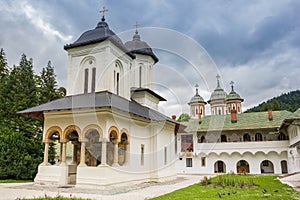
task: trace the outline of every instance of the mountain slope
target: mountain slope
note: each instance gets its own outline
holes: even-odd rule
[[[244,112],[254,112],[267,111],[268,109],[277,110],[287,110],[293,112],[300,108],[300,90],[295,90],[281,95],[268,100],[267,101],[260,104],[259,105],[249,109],[246,111]]]

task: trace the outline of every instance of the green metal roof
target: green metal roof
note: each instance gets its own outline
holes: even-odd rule
[[[300,118],[300,108],[299,108],[293,113],[293,117],[296,118]]]
[[[221,88],[219,84],[218,85],[217,87],[211,95],[211,96],[208,102],[210,103],[211,101],[218,100],[225,100],[227,95],[227,93]]]
[[[196,94],[193,96],[188,104],[189,105],[193,103],[202,103],[206,104],[206,103],[203,98],[199,95],[198,90],[198,86],[196,83]]]
[[[233,100],[239,100],[243,102],[244,101],[240,96],[240,95],[233,90],[226,96],[226,101]]]
[[[268,120],[268,112],[259,112],[247,113],[237,114],[237,123],[231,123],[231,114],[225,115],[216,115],[204,116],[200,125],[197,120],[190,120],[186,125],[187,127],[185,131],[190,132],[196,131],[200,132],[213,131],[226,131],[235,130],[254,129],[258,129],[273,128],[280,127],[284,119],[290,118],[294,114],[288,111],[273,111],[273,120]]]

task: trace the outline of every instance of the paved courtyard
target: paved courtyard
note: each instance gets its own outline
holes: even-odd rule
[[[142,200],[153,197],[159,196],[187,186],[191,185],[200,181],[204,177],[199,175],[179,175],[176,181],[174,181],[163,183],[153,183],[149,182],[132,185],[124,185],[116,187],[113,186],[109,187],[96,188],[96,187],[85,188],[81,187],[61,187],[41,185],[35,185],[34,183],[0,184],[0,200],[11,200],[19,198],[40,197],[47,195],[48,196],[55,196],[59,195],[69,197],[78,197],[95,199],[100,200]]]

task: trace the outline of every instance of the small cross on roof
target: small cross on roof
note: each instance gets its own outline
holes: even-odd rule
[[[234,89],[234,82],[232,81],[230,82],[232,90],[233,92]]]
[[[196,91],[196,95],[198,95],[198,89],[199,85],[197,84],[195,85]]]
[[[132,25],[136,27],[136,29],[135,33],[138,34],[138,30],[137,30],[139,26],[141,26],[138,22],[137,20],[135,24]]]
[[[216,77],[217,79],[217,87],[220,87],[220,81],[219,83],[220,75],[218,73]]]
[[[102,20],[105,19],[105,13],[108,12],[108,8],[107,10],[104,5],[101,11],[100,9],[100,13],[102,13]]]

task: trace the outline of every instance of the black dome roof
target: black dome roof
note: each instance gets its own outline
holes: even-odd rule
[[[125,46],[130,52],[139,54],[148,55],[152,57],[154,59],[155,63],[158,62],[159,59],[157,57],[153,52],[150,46],[145,42],[140,39],[140,36],[137,31],[136,31],[132,41],[127,41],[125,44]]]
[[[135,56],[131,53],[130,53],[121,40],[109,27],[104,18],[102,18],[102,19],[97,25],[95,29],[89,30],[83,33],[74,43],[65,45],[64,48],[66,50],[77,47],[83,46],[100,42],[107,40],[109,40],[114,43],[114,44],[120,48],[130,56],[135,59]]]

